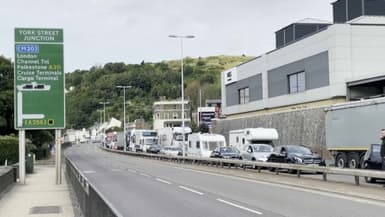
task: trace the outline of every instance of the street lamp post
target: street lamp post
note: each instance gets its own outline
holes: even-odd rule
[[[105,105],[111,103],[109,102],[99,102],[99,104],[103,104],[103,125],[105,122]],[[103,129],[103,133],[104,135],[102,136],[105,136],[105,126]]]
[[[124,145],[124,151],[127,151],[126,142],[127,141],[126,134],[126,107],[125,96],[125,92],[126,88],[130,88],[133,86],[124,86],[120,85],[115,87],[120,88],[124,89],[123,90],[123,96],[124,94],[123,101],[123,119],[124,135],[124,142],[123,147]]]
[[[170,38],[176,38],[180,39],[181,51],[181,93],[182,101],[181,99],[182,107],[182,116],[181,114],[182,120],[182,133],[183,149],[182,151],[184,157],[185,155],[185,133],[184,129],[185,125],[184,116],[184,81],[183,62],[183,39],[188,38],[193,38],[196,36],[192,35],[169,35]]]

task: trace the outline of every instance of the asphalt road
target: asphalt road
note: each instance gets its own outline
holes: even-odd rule
[[[67,150],[67,155],[83,173],[114,206],[123,216],[148,217],[237,217],[249,216],[276,217],[381,217],[385,216],[385,203],[312,190],[300,189],[288,186],[205,172],[186,168],[182,168],[152,160],[138,158],[106,152],[100,149],[94,144],[83,144]]]

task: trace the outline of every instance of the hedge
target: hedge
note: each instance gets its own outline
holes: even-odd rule
[[[17,137],[9,136],[0,136],[0,165],[3,165],[5,162],[5,160],[8,160],[8,164],[12,164],[18,162],[18,139]]]

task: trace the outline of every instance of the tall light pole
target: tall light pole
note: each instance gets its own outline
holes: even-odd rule
[[[99,104],[103,104],[103,125],[105,122],[105,105],[111,103],[109,102],[99,102]],[[105,126],[103,129],[103,133],[104,135],[102,136],[105,136]]]
[[[99,118],[99,130],[102,125],[102,116],[103,110],[98,109],[97,111],[98,111],[100,115]]]
[[[185,125],[184,118],[184,81],[183,62],[183,57],[184,59],[183,52],[183,39],[188,38],[193,38],[196,36],[192,35],[169,35],[170,38],[175,38],[180,39],[181,51],[181,93],[182,101],[181,99],[182,107],[182,134],[183,148],[182,153],[183,151],[183,156],[185,156],[185,133],[184,129]]]
[[[126,136],[126,109],[125,96],[125,92],[126,88],[130,88],[133,86],[124,86],[120,85],[115,87],[120,88],[124,89],[123,90],[123,96],[124,94],[123,101],[123,119],[124,135],[124,142],[123,147],[124,145],[124,151],[128,151],[125,149],[127,149],[126,144],[127,139]]]

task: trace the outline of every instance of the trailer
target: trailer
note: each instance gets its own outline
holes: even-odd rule
[[[331,153],[334,159],[335,166],[339,167],[360,168],[365,154],[371,144],[375,144],[380,142],[380,130],[385,128],[385,98],[374,98],[376,99],[371,99],[342,103],[331,106],[325,109],[325,121],[326,145],[327,150]]]
[[[244,128],[246,129],[231,130],[229,133],[229,145],[235,147],[239,150],[243,150],[245,146],[247,146],[253,144],[263,144],[274,145],[274,140],[278,140],[279,136],[277,130],[273,128]]]
[[[213,134],[203,133],[205,134],[197,133],[193,133],[188,136],[188,141],[187,154],[188,156],[201,157],[210,157],[212,151],[219,147],[225,147],[226,145],[225,137],[223,135],[217,134]]]

